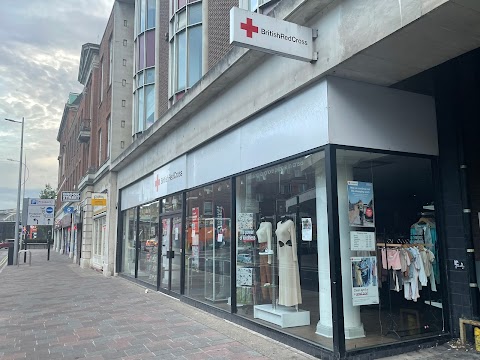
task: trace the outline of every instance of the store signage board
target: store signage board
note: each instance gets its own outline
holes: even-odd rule
[[[91,204],[93,208],[93,214],[94,216],[107,211],[107,194],[105,193],[92,193],[91,202]]]
[[[62,194],[62,202],[80,202],[80,193],[78,192],[73,192],[63,191]]]
[[[186,162],[186,155],[184,155],[179,158],[162,167],[154,172],[153,181],[153,190],[156,197],[160,197],[174,193],[186,189],[187,185]]]
[[[27,225],[54,225],[54,218],[55,210],[54,212],[55,199],[43,199],[33,198],[29,200],[28,204],[27,219]]]
[[[313,48],[313,40],[316,33],[313,29],[264,15],[255,13],[235,7],[230,10],[230,44],[237,46],[244,47],[272,54],[309,62],[317,60],[317,56]]]

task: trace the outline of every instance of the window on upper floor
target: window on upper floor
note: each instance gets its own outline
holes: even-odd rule
[[[170,22],[170,53],[169,92],[171,104],[182,97],[183,93],[193,86],[202,77],[202,1],[182,0],[172,0],[170,4],[170,11],[171,15]]]
[[[239,6],[240,8],[249,10],[253,12],[258,12],[259,7],[261,9],[269,3],[273,3],[279,1],[277,0],[239,0]]]
[[[103,158],[102,155],[102,130],[101,128],[98,132],[98,166],[99,168],[102,163]]]
[[[113,35],[111,35],[109,41],[109,85],[113,84],[112,83],[113,77]]]
[[[106,155],[108,159],[110,156],[111,138],[111,117],[109,116],[107,120],[107,144]]]
[[[100,83],[100,104],[103,100],[103,91],[104,85],[103,87],[104,75],[104,62],[102,57],[101,62],[101,66]]]
[[[136,0],[136,24],[135,26],[137,35],[135,39],[135,65],[134,88],[134,106],[133,110],[134,118],[133,134],[139,133],[147,129],[153,124],[155,117],[154,111],[155,107],[155,33],[156,0]]]

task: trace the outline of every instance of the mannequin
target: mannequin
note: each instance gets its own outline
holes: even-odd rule
[[[277,228],[275,232],[278,240],[278,248],[277,246],[279,267],[278,273],[279,277],[279,295],[278,304],[286,306],[297,306],[302,303],[299,272],[297,254],[297,246],[295,225],[291,218],[287,216],[282,216],[281,221],[277,223]]]
[[[271,284],[271,274],[269,266],[272,256],[268,254],[273,253],[271,250],[272,238],[272,224],[264,217],[260,217],[261,222],[258,229],[256,233],[259,245],[260,271],[260,279],[262,288],[262,296],[264,301],[270,301],[272,289],[268,286]]]

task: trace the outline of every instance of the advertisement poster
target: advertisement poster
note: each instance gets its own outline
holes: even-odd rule
[[[379,302],[377,266],[377,258],[373,256],[374,257],[351,257],[352,281],[352,298],[353,306],[376,304],[380,303]]]
[[[197,233],[199,232],[199,208],[197,207],[193,208],[192,209],[192,237]]]
[[[374,206],[373,185],[372,183],[353,181],[348,181],[347,187],[348,199],[349,222],[350,226],[361,227],[375,227],[374,220]]]
[[[375,232],[357,231],[350,231],[351,249],[353,251],[376,251],[376,239]]]
[[[301,218],[302,230],[302,240],[305,241],[312,241],[313,236],[312,229],[312,219],[310,218]]]
[[[254,213],[239,213],[237,220],[240,238],[238,238],[242,241],[247,242],[255,242],[256,238],[254,227]]]

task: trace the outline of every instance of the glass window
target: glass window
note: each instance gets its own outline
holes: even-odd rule
[[[183,29],[186,25],[186,12],[185,10],[177,14],[177,27],[176,29],[177,31]]]
[[[137,43],[139,51],[138,66],[139,71],[145,67],[145,61],[144,41],[145,35],[143,34],[137,38]]]
[[[146,31],[145,30],[145,11],[146,3],[145,5],[146,0],[140,0],[140,32]]]
[[[182,202],[183,202],[181,193],[177,195],[175,195],[167,197],[162,200],[162,213],[176,212],[181,211],[182,207]]]
[[[157,284],[158,247],[159,213],[159,202],[158,201],[141,206],[139,210],[139,221],[138,228],[139,244],[138,267],[138,274],[137,278],[156,286]]]
[[[146,76],[145,83],[148,84],[154,83],[155,77],[155,69],[153,68],[146,70]]]
[[[149,29],[155,27],[156,6],[156,0],[148,0],[147,7],[147,28]]]
[[[112,83],[113,73],[113,42],[112,35],[109,40],[109,85],[113,84]]]
[[[188,24],[190,25],[202,22],[202,3],[198,3],[193,5],[189,6],[188,11]]]
[[[154,85],[149,85],[145,87],[146,97],[146,125],[145,129],[147,129],[154,123],[155,97],[155,90]]]
[[[347,350],[406,340],[425,335],[442,333],[442,298],[438,262],[438,245],[433,202],[434,194],[430,159],[345,150],[337,150],[337,162],[340,245],[343,284],[345,337]]]
[[[186,0],[178,0],[178,8],[176,9],[180,9],[186,5]]]
[[[229,181],[222,181],[209,186],[187,192],[186,242],[185,247],[185,292],[187,296],[225,310],[230,310],[230,271],[231,215],[231,187]],[[205,208],[205,203],[211,204],[213,212],[206,215],[201,211]]]
[[[145,65],[146,67],[150,67],[155,65],[155,32],[156,31],[153,30],[146,32],[145,37],[146,35],[146,61]]]
[[[135,275],[136,243],[136,208],[132,208],[123,212],[123,230],[122,253],[123,258],[122,265],[122,273],[129,276],[134,277]]]
[[[202,26],[197,26],[188,29],[188,55],[189,59],[188,64],[188,86],[191,87],[201,78],[202,70]]]
[[[181,90],[185,88],[186,84],[186,75],[185,71],[186,67],[186,32],[184,31],[178,34],[177,51],[177,83],[176,89]]]
[[[238,314],[265,325],[308,340],[330,349],[332,348],[332,304],[330,282],[328,228],[326,190],[325,160],[324,152],[316,153],[237,177],[236,188],[236,232],[235,236],[237,245],[236,262],[236,297]],[[288,316],[277,316],[283,314]]]
[[[137,79],[137,86],[139,87],[143,86],[144,82],[144,74],[145,73],[141,72],[139,74],[138,72]]]
[[[144,116],[145,112],[144,95],[144,89],[142,88],[138,90],[138,130],[143,132],[144,128]]]

